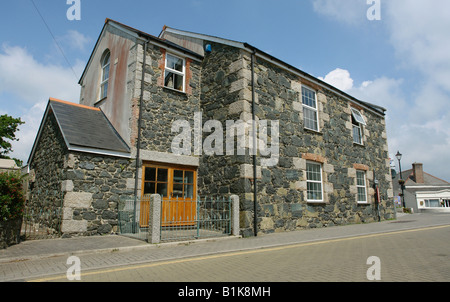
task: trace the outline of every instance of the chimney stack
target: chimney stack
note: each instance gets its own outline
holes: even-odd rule
[[[413,163],[413,173],[414,179],[416,183],[420,183],[420,184],[424,183],[423,166],[423,164],[421,163]]]

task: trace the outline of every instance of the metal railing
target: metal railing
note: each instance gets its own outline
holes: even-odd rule
[[[130,236],[144,240],[148,240],[149,233],[153,227],[158,227],[158,234],[160,242],[190,240],[202,238],[228,236],[232,234],[232,198],[219,197],[215,198],[210,197],[200,198],[196,200],[181,198],[158,198],[158,205],[152,204],[153,200],[149,194],[140,198],[133,198],[124,202],[119,205],[119,232],[124,235]],[[157,205],[158,215],[152,216],[152,212]],[[152,220],[151,217],[158,217]]]
[[[45,209],[32,209],[26,208],[23,216],[21,232],[21,237],[26,240],[43,239],[56,238],[61,236],[61,224],[62,210],[59,208],[49,209],[43,210]]]

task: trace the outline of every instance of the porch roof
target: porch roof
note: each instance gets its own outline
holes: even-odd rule
[[[71,151],[75,151],[125,157],[130,157],[131,152],[130,148],[115,129],[103,112],[98,108],[81,105],[52,98],[50,98],[39,130],[28,163],[32,161],[35,149],[41,134],[43,125],[49,113],[53,113],[65,142],[67,147]]]

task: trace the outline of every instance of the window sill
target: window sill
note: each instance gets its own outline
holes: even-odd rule
[[[354,142],[353,141],[353,145],[356,146],[357,146],[365,148],[365,145],[363,144],[358,143]]]
[[[315,200],[307,200],[307,202],[306,200],[307,204],[318,204],[316,205],[325,204],[329,204],[328,202],[321,200],[323,201]]]
[[[309,132],[313,134],[323,135],[323,132],[316,130],[304,127],[303,129],[307,132]]]
[[[102,103],[107,99],[107,97],[103,97],[105,98],[100,99],[94,103],[94,107],[96,107],[100,105]]]
[[[183,95],[187,96],[187,93],[185,91],[181,91],[176,89],[164,86],[162,86],[164,90],[167,90],[171,92],[175,92],[180,94]]]
[[[368,202],[363,202],[357,201],[357,204],[360,205],[370,205],[370,203]]]

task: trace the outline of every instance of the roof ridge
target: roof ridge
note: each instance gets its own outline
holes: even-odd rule
[[[54,101],[62,103],[69,105],[78,107],[92,110],[99,111],[101,110],[98,108],[85,105],[75,103],[58,99],[50,97],[49,99],[50,101]]]

